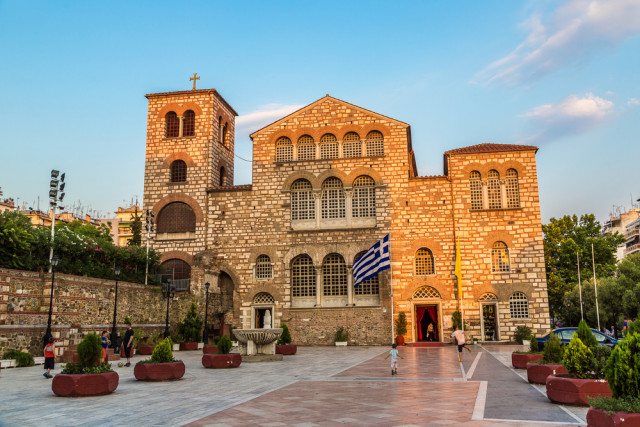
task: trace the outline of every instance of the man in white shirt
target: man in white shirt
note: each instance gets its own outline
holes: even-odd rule
[[[466,344],[467,337],[465,332],[459,329],[456,329],[451,335],[456,341],[458,351],[459,355],[459,362],[462,362],[462,349],[465,348],[470,352],[471,352],[470,348],[466,346],[465,342]]]

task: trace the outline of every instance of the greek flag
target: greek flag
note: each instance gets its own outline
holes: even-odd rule
[[[353,267],[354,283],[354,287],[357,287],[360,283],[377,275],[379,272],[390,268],[389,234],[385,236],[385,237],[376,243],[363,255],[354,263]]]

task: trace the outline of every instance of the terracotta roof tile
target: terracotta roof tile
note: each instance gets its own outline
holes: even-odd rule
[[[252,184],[247,184],[243,185],[226,186],[216,187],[212,187],[207,189],[206,191],[210,193],[219,192],[243,191],[248,191],[252,190]]]
[[[466,154],[487,153],[498,152],[519,151],[538,150],[538,147],[534,146],[527,145],[505,144],[482,143],[482,144],[475,145],[451,150],[445,152],[444,155],[451,154]]]

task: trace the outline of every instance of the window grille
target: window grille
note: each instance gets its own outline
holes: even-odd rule
[[[496,170],[491,170],[488,174],[488,181],[487,185],[488,189],[488,195],[489,209],[501,209],[501,187],[499,174]]]
[[[528,298],[524,293],[520,292],[514,292],[509,299],[510,307],[510,314],[512,319],[525,319],[529,318],[529,311]]]
[[[347,158],[360,157],[362,156],[362,145],[360,137],[357,133],[353,132],[348,132],[343,138],[343,157]]]
[[[419,248],[415,255],[415,275],[427,275],[434,274],[434,260],[432,252],[426,248]]]
[[[171,173],[171,182],[187,182],[187,167],[186,163],[182,160],[176,160],[171,163],[170,171]]]
[[[328,296],[340,296],[347,295],[347,270],[345,262],[342,256],[338,254],[331,254],[326,257],[322,268],[323,270],[323,295]]]
[[[180,202],[174,202],[167,205],[159,212],[157,220],[157,233],[174,233],[195,232],[195,226],[196,220],[194,211],[188,204]]]
[[[478,210],[483,209],[483,192],[482,187],[481,174],[477,171],[472,171],[469,177],[469,181],[471,200],[471,210]]]
[[[366,144],[367,156],[384,156],[384,137],[380,132],[376,131],[372,131],[367,134],[366,140]]]
[[[226,171],[224,167],[221,167],[220,169],[220,173],[219,180],[220,178],[219,184],[220,186],[224,186],[226,182]]]
[[[519,190],[518,172],[514,169],[508,169],[506,175],[506,188],[507,208],[520,208]]]
[[[265,255],[260,255],[257,259],[255,269],[255,275],[257,279],[270,279],[273,277],[273,273],[272,264],[269,256]]]
[[[414,300],[415,299],[419,299],[434,298],[441,299],[441,296],[437,290],[432,287],[428,286],[423,286],[415,291],[413,295]]]
[[[311,297],[316,296],[316,275],[315,268],[311,259],[308,255],[302,255],[293,260],[292,265],[292,297]]]
[[[187,137],[194,136],[195,132],[195,113],[191,110],[186,110],[183,116],[183,136]]]
[[[360,176],[354,181],[353,185],[352,208],[352,213],[353,217],[359,217],[363,218],[368,217],[376,217],[376,211],[375,186],[375,182],[370,176]]]
[[[286,137],[280,137],[276,142],[276,162],[287,162],[293,160],[293,147],[292,143],[290,139]]]
[[[321,208],[322,212],[322,219],[346,218],[345,195],[343,185],[339,178],[332,177],[325,180],[322,186]]]
[[[497,296],[493,293],[485,293],[477,300],[480,301],[496,301],[498,300]]]
[[[379,274],[373,277],[362,282],[356,287],[354,287],[354,291],[355,295],[379,295]],[[364,251],[355,256],[356,262],[360,257],[366,253],[366,251]]]
[[[303,135],[298,139],[297,148],[297,160],[314,160],[316,156],[316,148],[315,143],[312,137],[308,135]]]
[[[190,279],[191,269],[190,265],[184,261],[179,259],[169,259],[161,264],[160,269],[164,277],[174,280]]]
[[[170,110],[165,116],[165,136],[168,138],[179,137],[179,119],[176,113]]]
[[[509,252],[507,245],[503,242],[498,241],[493,244],[491,251],[492,261],[492,272],[506,272],[510,271],[510,267]]]
[[[339,157],[338,143],[336,137],[331,134],[326,134],[321,138],[320,143],[321,155],[321,159],[334,159]]]
[[[291,218],[293,221],[315,219],[315,203],[312,191],[312,187],[309,181],[303,179],[299,179],[294,182],[291,187]]]
[[[259,292],[261,293],[256,294],[253,300],[254,305],[255,304],[273,304],[276,302],[275,301],[272,295],[268,293],[264,292]]]

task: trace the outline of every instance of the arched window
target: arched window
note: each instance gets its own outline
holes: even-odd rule
[[[321,159],[330,159],[339,158],[338,153],[339,154],[337,138],[331,134],[326,134],[322,136],[320,141]]]
[[[174,202],[165,206],[159,213],[157,219],[157,233],[174,233],[195,232],[196,217],[194,211],[188,204],[181,202]]]
[[[375,186],[375,182],[370,176],[360,176],[354,181],[353,185],[352,208],[352,216],[361,218],[368,217],[376,217],[376,211]]]
[[[165,116],[165,137],[169,138],[178,137],[179,135],[179,125],[180,127],[179,119],[177,115],[174,111],[169,111]]]
[[[226,184],[226,171],[224,167],[220,167],[219,184],[221,186],[227,185]]]
[[[504,242],[498,241],[493,244],[491,251],[492,265],[492,272],[506,272],[510,271],[509,251],[507,246]]]
[[[325,259],[322,267],[323,277],[323,296],[338,296],[347,295],[347,268],[343,257],[338,254],[330,254]]]
[[[195,136],[195,114],[193,110],[188,110],[184,112],[183,119],[183,137]]]
[[[271,279],[273,276],[273,270],[271,261],[269,256],[264,254],[257,257],[255,268],[255,277],[258,279]]]
[[[379,295],[379,274],[373,277],[362,282],[356,287],[354,287],[354,291],[355,295]],[[356,261],[367,252],[363,251],[355,256],[354,262]]]
[[[171,163],[170,170],[171,182],[187,182],[187,167],[186,163],[182,160],[176,160]]]
[[[280,137],[276,142],[276,162],[285,162],[293,160],[293,147],[292,143],[290,139],[286,137]]]
[[[480,301],[497,301],[498,299],[496,295],[494,293],[488,292],[488,293],[481,294],[483,295],[477,300]]]
[[[315,219],[315,203],[312,192],[312,187],[309,181],[303,179],[299,179],[294,182],[291,187],[291,218],[293,221],[300,220],[306,220]]]
[[[360,137],[356,132],[350,132],[343,136],[343,157],[347,158],[360,157],[362,156],[362,145]]]
[[[434,274],[434,258],[432,253],[429,249],[425,248],[419,248],[415,255],[415,275],[421,276],[422,275],[429,275]]]
[[[489,209],[501,209],[501,189],[500,178],[499,173],[495,170],[490,170],[488,174],[487,189],[488,187],[488,201]]]
[[[481,174],[477,171],[471,171],[469,178],[469,182],[471,201],[471,210],[478,210],[483,209],[483,192],[482,187]]]
[[[367,134],[366,140],[366,144],[367,156],[384,156],[384,138],[382,134],[378,131],[372,131]]]
[[[191,269],[190,265],[184,261],[179,259],[169,259],[161,264],[160,268],[164,279],[165,278],[175,280],[190,279]]]
[[[344,218],[346,217],[345,196],[343,185],[339,178],[331,177],[325,180],[322,186],[321,207],[322,215],[322,219],[329,219]]]
[[[272,304],[276,303],[272,295],[266,292],[261,292],[257,294],[256,294],[254,298],[253,299],[253,304]]]
[[[315,142],[311,136],[307,135],[303,135],[298,139],[297,146],[297,160],[311,160],[315,159],[316,155],[316,151]]]
[[[223,144],[222,131],[223,133],[223,121],[221,115],[219,118],[218,137],[218,139],[219,143]]]
[[[311,297],[316,296],[316,273],[315,268],[311,259],[308,255],[300,255],[293,260],[291,268],[292,286],[292,297]]]
[[[440,294],[435,288],[428,286],[423,286],[418,289],[414,292],[413,297],[415,299],[427,299],[434,298],[441,299],[441,295]]]
[[[520,292],[515,292],[509,297],[510,309],[510,314],[512,319],[525,319],[529,318],[529,311],[528,298],[524,293]]]
[[[519,189],[518,174],[515,169],[508,169],[506,175],[506,182],[505,186],[507,203],[507,208],[519,208],[520,206]]]
[[[229,146],[228,135],[228,125],[226,122],[223,126],[222,131],[222,139],[221,141],[225,147],[228,147]]]

